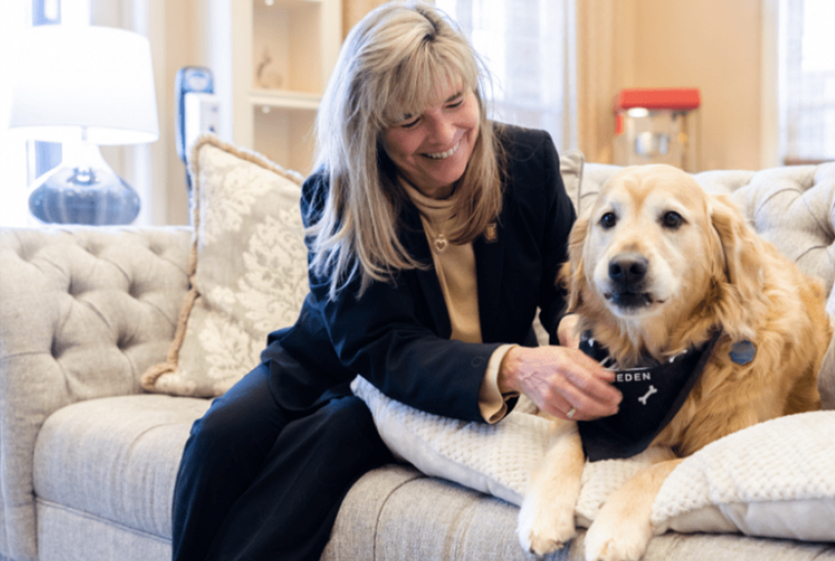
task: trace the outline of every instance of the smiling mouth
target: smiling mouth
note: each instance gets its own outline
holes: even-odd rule
[[[428,158],[437,160],[444,159],[448,158],[454,154],[458,149],[460,147],[461,141],[457,142],[452,148],[444,152],[436,153],[429,153],[423,154]]]

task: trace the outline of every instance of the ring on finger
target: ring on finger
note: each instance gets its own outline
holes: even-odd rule
[[[573,419],[573,418],[576,413],[576,408],[572,407],[566,414],[567,418],[569,419]]]

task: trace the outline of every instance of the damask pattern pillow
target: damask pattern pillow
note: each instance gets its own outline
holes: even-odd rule
[[[308,290],[306,250],[299,206],[301,175],[283,168],[259,155],[227,144],[212,136],[204,136],[193,146],[190,171],[193,182],[192,210],[194,232],[189,274],[192,286],[181,311],[176,335],[165,362],[149,369],[142,377],[142,386],[149,391],[187,396],[210,397],[221,395],[258,364],[269,332],[294,323]]]

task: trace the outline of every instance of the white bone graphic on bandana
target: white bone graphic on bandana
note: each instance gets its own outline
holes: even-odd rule
[[[645,395],[643,396],[638,398],[638,402],[639,401],[644,405],[648,404],[647,403],[648,398],[653,394],[657,393],[658,390],[652,385],[650,385],[649,389]]]

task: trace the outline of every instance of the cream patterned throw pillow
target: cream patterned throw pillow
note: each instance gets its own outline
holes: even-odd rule
[[[179,395],[209,397],[221,395],[259,363],[259,355],[265,346],[267,333],[295,322],[308,289],[306,251],[299,207],[301,175],[286,170],[259,155],[224,143],[212,135],[200,138],[192,150],[191,167],[194,189],[192,202],[194,241],[189,271],[192,286],[182,309],[176,336],[165,362],[149,369],[142,377],[142,386],[149,391]]]

